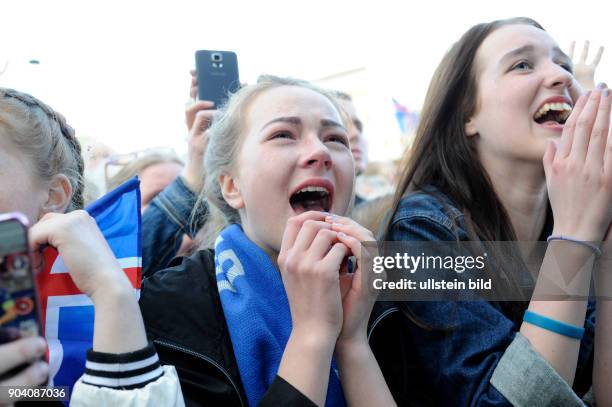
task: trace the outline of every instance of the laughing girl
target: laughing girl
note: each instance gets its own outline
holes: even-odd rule
[[[602,87],[582,97],[572,74],[572,63],[551,37],[534,20],[520,18],[477,25],[466,32],[444,57],[431,82],[409,164],[401,177],[386,232],[386,241],[550,241],[536,281],[536,293],[561,272],[588,288],[591,272],[578,273],[583,264],[589,270],[600,251],[598,243],[610,239],[608,230],[612,217],[612,139],[609,135],[611,96]],[[593,346],[594,336],[603,343],[611,338],[612,311],[605,302],[597,303],[598,327],[594,326],[595,311],[585,300],[563,301],[542,301],[536,296],[525,302],[404,302],[386,311],[388,327],[394,331],[379,340],[380,357],[401,346],[404,371],[420,373],[398,383],[398,371],[381,363],[395,395],[422,405],[581,405],[580,397],[592,386],[598,403],[608,403],[604,380],[610,361],[610,346]],[[518,285],[518,277],[501,269],[491,278],[509,290]]]

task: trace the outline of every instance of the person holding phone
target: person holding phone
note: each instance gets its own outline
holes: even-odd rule
[[[208,210],[205,202],[199,203],[194,221],[192,214],[197,202],[197,198],[203,186],[204,174],[204,157],[208,142],[207,130],[210,126],[217,111],[214,102],[207,100],[197,100],[198,82],[195,70],[191,70],[190,101],[185,111],[185,119],[188,132],[187,141],[188,149],[187,162],[180,176],[157,195],[143,213],[143,278],[148,276],[168,266],[171,260],[180,253],[185,241],[189,241],[190,247],[198,231],[206,222]]]
[[[482,242],[521,241],[535,248],[535,241],[550,240],[537,276],[534,297],[525,302],[463,301],[400,302],[380,314],[378,325],[388,327],[372,334],[376,356],[389,362],[381,364],[395,396],[403,400],[438,405],[582,405],[581,399],[591,388],[597,405],[610,405],[610,382],[612,315],[607,301],[587,302],[591,270],[600,251],[599,244],[610,242],[612,217],[612,165],[610,123],[612,97],[603,84],[584,96],[574,77],[571,61],[538,23],[525,17],[479,24],[471,28],[447,52],[431,81],[409,163],[403,170],[384,235],[389,241],[475,241]],[[583,297],[570,301],[542,301],[538,290],[555,279],[558,272],[581,283]],[[519,275],[504,266],[510,259],[501,256],[491,262],[502,265],[489,275],[500,291],[512,295],[520,286]],[[416,378],[403,381],[397,371],[420,372]],[[401,360],[390,358],[400,353],[405,357]]]
[[[100,361],[120,377],[107,385],[94,385],[85,383],[98,375],[105,376],[105,372],[90,371],[90,377],[78,382],[73,393],[72,405],[98,405],[100,400],[123,405],[147,405],[161,399],[167,405],[182,405],[183,401],[175,371],[171,367],[161,368],[154,349],[147,341],[138,304],[130,284],[92,218],[82,209],[83,203],[83,163],[80,146],[74,134],[62,116],[34,97],[11,89],[0,88],[0,213],[21,211],[33,225],[30,229],[30,243],[35,267],[43,264],[38,251],[43,245],[51,245],[59,251],[77,287],[92,299],[96,313],[93,350],[88,353],[88,361]],[[50,366],[41,359],[46,350],[45,341],[41,337],[23,338],[16,331],[2,331],[4,343],[0,344],[0,374],[10,371],[17,366],[29,364],[27,368],[1,381],[0,386],[39,385],[47,381]],[[139,377],[139,373],[122,367],[126,361],[139,363],[153,373],[146,381]],[[134,392],[118,391],[129,378]],[[0,399],[0,404],[15,400]]]

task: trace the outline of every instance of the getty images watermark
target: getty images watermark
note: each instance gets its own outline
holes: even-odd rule
[[[600,259],[583,247],[574,247],[565,242],[551,247],[545,242],[498,242],[461,241],[451,242],[366,242],[362,244],[363,271],[363,282],[371,290],[377,290],[379,301],[438,301],[442,300],[461,301],[483,300],[492,301],[566,300],[584,299],[592,295],[612,298],[612,260],[612,256],[605,253]]]

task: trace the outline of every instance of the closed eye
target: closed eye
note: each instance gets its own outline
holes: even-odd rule
[[[293,139],[294,137],[292,133],[287,131],[280,131],[275,133],[269,138],[272,139]]]

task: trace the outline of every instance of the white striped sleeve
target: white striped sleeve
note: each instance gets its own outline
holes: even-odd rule
[[[153,345],[150,342],[147,347],[134,352],[119,354],[104,353],[91,350],[87,351],[87,357],[85,371],[81,379],[83,383],[100,387],[105,387],[126,390],[130,389],[141,388],[163,376],[164,372],[161,365],[157,354]]]

